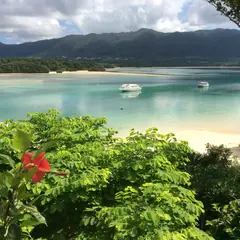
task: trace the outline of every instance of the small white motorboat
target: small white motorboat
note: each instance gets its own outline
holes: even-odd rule
[[[136,84],[123,84],[119,89],[119,91],[124,92],[130,92],[137,91],[141,91],[142,88],[138,85]]]
[[[202,88],[209,87],[209,83],[207,82],[199,81],[197,84],[197,85],[198,88]]]

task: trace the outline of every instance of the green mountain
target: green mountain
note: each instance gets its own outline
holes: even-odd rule
[[[53,58],[60,57],[73,58],[110,61],[117,61],[135,60],[157,62],[162,61],[166,61],[170,59],[186,59],[196,59],[204,61],[207,59],[221,60],[240,59],[240,31],[236,30],[223,29],[209,30],[201,30],[193,32],[183,32],[163,33],[148,29],[141,29],[135,32],[111,33],[80,35],[71,35],[57,39],[45,40],[34,42],[28,42],[21,44],[16,44],[10,45],[4,44],[0,44],[0,57],[34,57]]]

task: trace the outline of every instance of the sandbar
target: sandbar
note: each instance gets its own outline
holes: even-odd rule
[[[65,71],[61,74],[70,74],[87,75],[117,75],[138,76],[170,76],[170,74],[159,74],[143,73],[130,73],[126,72],[110,71],[93,71],[81,70],[79,71]],[[50,74],[55,74],[52,72],[50,72]]]

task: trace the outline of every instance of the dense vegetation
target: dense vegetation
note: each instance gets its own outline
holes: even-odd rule
[[[220,12],[224,15],[228,17],[229,19],[240,27],[240,1],[238,0],[206,0],[211,4]]]
[[[192,181],[192,187],[197,193],[197,199],[203,202],[205,211],[199,219],[199,227],[203,230],[211,231],[215,239],[223,240],[228,239],[240,239],[240,233],[239,231],[240,227],[240,210],[239,206],[240,194],[240,165],[231,155],[231,150],[222,145],[218,146],[214,146],[207,144],[207,154],[202,154],[194,153],[189,156],[190,161],[184,169],[192,176],[191,183]]]
[[[163,33],[148,29],[141,29],[135,32],[117,33],[92,34],[84,35],[72,35],[57,39],[39,41],[35,42],[15,45],[10,45],[0,44],[0,57],[25,57],[58,58],[65,57],[69,59],[74,59],[104,62],[120,62],[126,65],[132,62],[137,62],[147,66],[167,66],[198,65],[203,66],[208,64],[212,65],[221,64],[226,64],[239,65],[239,52],[235,50],[240,48],[240,32],[237,30],[218,29],[214,30],[204,30],[192,32],[185,32]]]
[[[0,58],[0,73],[47,73],[50,71],[58,71],[56,72],[60,73],[63,71],[90,70],[88,71],[105,71],[104,65],[100,63],[89,62],[75,61],[70,61],[59,59],[50,59],[28,58]]]
[[[19,121],[8,120],[0,125],[0,208],[0,235],[1,239],[20,239],[21,234],[26,239],[103,239],[150,240],[155,239],[178,240],[192,240],[217,239],[223,240],[239,239],[240,235],[239,180],[239,166],[232,162],[229,149],[208,145],[208,152],[202,155],[194,152],[189,148],[187,142],[178,142],[172,134],[162,135],[153,128],[142,134],[132,130],[126,140],[115,137],[115,131],[106,127],[106,118],[78,117],[59,117],[57,111],[51,110],[47,113],[35,113],[29,115],[29,120]],[[35,156],[44,151],[47,160],[50,164],[52,173],[61,170],[58,174],[66,177],[57,176],[53,174],[46,174],[42,180],[36,184],[30,184],[29,179],[37,172],[21,172],[21,156],[26,151],[31,152],[37,152]],[[13,175],[20,171],[20,175]]]

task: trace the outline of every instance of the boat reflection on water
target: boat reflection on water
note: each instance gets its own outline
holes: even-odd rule
[[[205,87],[203,88],[199,88],[199,91],[202,92],[207,92],[209,89],[209,87]]]
[[[141,91],[136,91],[132,92],[124,92],[120,93],[121,97],[125,99],[136,98],[141,94]]]

